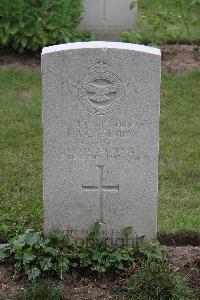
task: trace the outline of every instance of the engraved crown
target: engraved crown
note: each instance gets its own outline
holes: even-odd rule
[[[111,67],[109,63],[103,59],[99,59],[93,63],[92,70],[96,72],[103,73],[111,70]]]

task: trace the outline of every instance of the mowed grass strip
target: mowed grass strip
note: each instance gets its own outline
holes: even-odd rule
[[[28,71],[16,69],[0,70],[0,199],[0,241],[5,241],[16,234],[23,232],[25,228],[33,228],[37,230],[42,230],[43,218],[42,179],[42,136],[41,113],[41,73],[34,71]],[[200,205],[199,198],[200,148],[199,134],[200,130],[199,113],[200,109],[199,90],[199,71],[179,76],[162,75],[161,104],[160,157],[159,180],[159,195],[158,222],[160,234],[189,232],[188,231],[196,232],[200,231]]]
[[[199,86],[200,72],[194,72],[178,76],[168,76],[166,75],[162,77],[161,98],[160,145],[159,190],[159,200],[158,217],[159,231],[161,234],[168,233],[177,233],[189,231],[200,232],[200,90]]]
[[[42,227],[43,217],[42,190],[42,139],[41,116],[41,89],[40,76],[39,72],[35,72],[11,69],[0,71],[0,241],[22,232],[26,228],[35,228],[39,231]]]

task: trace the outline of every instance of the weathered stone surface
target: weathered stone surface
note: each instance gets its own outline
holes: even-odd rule
[[[61,228],[77,238],[87,237],[88,231],[95,222],[102,222],[102,236],[115,238],[121,236],[121,230],[127,226],[132,226],[135,232],[139,236],[145,235],[146,240],[156,236],[157,192],[159,137],[160,50],[148,47],[121,43],[101,42],[91,42],[87,43],[78,43],[54,46],[43,49],[42,58],[43,88],[44,161],[44,192],[45,214],[45,233],[54,228]]]
[[[121,32],[129,30],[135,30],[136,25],[137,11],[137,5],[134,9],[130,10],[130,4],[132,0],[83,0],[84,10],[82,23],[81,25],[86,29],[95,33],[100,34],[106,36],[111,36],[111,34],[117,35]]]

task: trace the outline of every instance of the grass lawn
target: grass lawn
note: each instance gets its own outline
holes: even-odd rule
[[[40,73],[36,71],[29,71],[13,69],[0,70],[0,190],[0,241],[6,240],[12,236],[23,231],[27,228],[42,229],[43,219],[42,184],[42,137],[41,114],[41,90]],[[163,234],[175,232],[200,231],[200,218],[199,189],[198,183],[200,168],[199,162],[200,154],[200,145],[199,140],[200,124],[198,114],[200,110],[199,91],[199,79],[200,73],[194,72],[179,76],[163,75],[162,80],[161,115],[161,121],[159,193],[159,209],[158,213],[159,227],[159,232]]]
[[[200,37],[200,3],[193,6],[191,10],[186,7],[185,4],[188,5],[193,0],[179,0],[182,4],[181,8],[177,5],[175,0],[138,0],[138,23],[137,30],[142,36],[144,41],[148,42],[153,42],[157,43],[160,39],[165,43],[173,41],[176,43],[180,41],[199,41]],[[152,20],[149,24],[141,17],[148,14],[151,16]],[[185,25],[183,21],[182,16],[184,16],[184,18],[188,24],[189,36]],[[156,31],[153,25],[157,26]]]

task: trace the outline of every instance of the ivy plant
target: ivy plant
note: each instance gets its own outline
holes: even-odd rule
[[[15,276],[27,276],[29,280],[34,280],[43,274],[49,274],[56,275],[63,279],[65,273],[74,268],[87,270],[95,273],[99,276],[107,272],[118,273],[127,270],[130,266],[136,262],[151,260],[160,261],[164,260],[163,253],[163,249],[156,243],[146,243],[138,240],[130,245],[129,244],[118,246],[108,245],[100,236],[101,225],[96,223],[93,227],[87,239],[79,242],[74,241],[61,230],[55,230],[51,232],[48,238],[44,238],[42,234],[30,229],[23,234],[14,238],[0,250],[0,262],[10,259],[15,262]],[[131,235],[133,231],[131,227],[127,227],[122,230],[122,234],[126,239]]]

